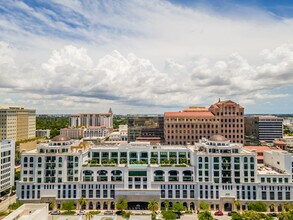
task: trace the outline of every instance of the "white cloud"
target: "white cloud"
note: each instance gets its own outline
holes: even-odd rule
[[[0,6],[5,12],[0,17],[0,31],[2,42],[0,46],[0,89],[8,88],[0,97],[7,98],[14,96],[13,100],[36,105],[40,103],[46,111],[55,111],[57,107],[65,110],[76,109],[79,103],[83,103],[79,109],[96,107],[95,103],[119,106],[127,111],[131,108],[140,110],[140,106],[147,111],[164,107],[176,107],[197,104],[209,104],[222,97],[250,104],[255,100],[283,98],[288,96],[287,92],[275,91],[275,89],[293,85],[293,49],[291,36],[293,36],[293,23],[291,19],[277,19],[269,13],[256,9],[237,7],[238,13],[222,15],[202,7],[194,8],[180,7],[164,1],[89,1],[87,5],[80,1],[55,1],[57,5],[36,8],[22,2],[17,2]],[[247,19],[253,11],[254,16]],[[18,9],[25,14],[17,13]]]

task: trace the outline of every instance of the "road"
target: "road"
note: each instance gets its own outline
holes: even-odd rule
[[[15,203],[16,201],[16,195],[12,195],[14,196],[10,196],[5,200],[0,203],[0,211],[6,211],[8,209],[9,205]]]

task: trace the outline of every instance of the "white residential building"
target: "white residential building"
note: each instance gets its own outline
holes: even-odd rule
[[[14,182],[15,154],[15,141],[13,140],[3,140],[0,144],[1,159],[0,168],[0,192],[1,192],[14,186]]]
[[[169,201],[171,206],[176,202],[180,202],[189,209],[196,210],[201,200],[207,202],[212,210],[218,209],[227,211],[235,209],[235,200],[240,200],[240,209],[247,209],[247,203],[254,201],[262,201],[268,204],[274,204],[274,211],[284,209],[284,203],[288,201],[293,202],[293,188],[292,177],[293,161],[291,155],[283,151],[264,153],[264,164],[257,164],[257,156],[256,152],[244,149],[241,144],[232,143],[221,135],[214,135],[209,140],[204,139],[194,145],[181,146],[177,145],[152,145],[142,142],[136,142],[112,146],[106,145],[94,145],[89,142],[85,143],[78,141],[74,142],[68,138],[63,136],[56,137],[46,144],[40,144],[36,150],[23,153],[21,160],[21,178],[17,185],[17,195],[20,202],[55,202],[59,209],[64,201],[73,200],[79,209],[78,201],[82,196],[87,202],[85,209],[114,209],[116,201],[120,198],[125,198],[128,202],[128,209],[147,209],[147,202],[152,199],[159,201],[160,208],[164,206],[164,201]],[[278,159],[275,161],[271,160],[272,156]]]
[[[79,139],[83,138],[84,133],[85,129],[86,128],[62,128],[64,129],[60,129],[60,135],[66,136],[70,138],[71,139]]]
[[[88,127],[88,128],[84,130],[83,135],[83,139],[86,140],[93,140],[102,139],[109,135],[111,133],[111,129],[104,126],[99,126],[97,127]]]
[[[87,127],[91,127],[104,126],[107,128],[113,128],[113,114],[111,108],[110,108],[108,113],[83,113],[75,114],[70,116],[70,127],[81,127],[83,126],[87,128]]]

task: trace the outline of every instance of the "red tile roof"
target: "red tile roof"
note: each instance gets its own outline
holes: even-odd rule
[[[272,148],[271,148],[267,146],[244,146],[244,148],[250,150],[254,150],[258,153],[261,153],[265,151],[275,150],[279,150],[280,149]]]
[[[286,145],[286,142],[282,141],[278,140],[280,141],[274,141],[274,144],[279,145]]]
[[[209,112],[165,112],[164,115],[166,117],[214,117],[213,113]]]

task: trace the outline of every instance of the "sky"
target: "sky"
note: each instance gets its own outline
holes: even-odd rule
[[[36,109],[38,114],[68,114],[82,112],[105,112],[111,107],[115,114],[161,114],[168,111],[178,111],[188,106],[209,106],[217,101],[229,99],[239,103],[244,107],[247,114],[273,114],[292,113],[293,101],[293,1],[269,0],[225,1],[209,0],[129,0],[125,1],[115,0],[38,0],[12,1],[0,0],[0,105],[18,105]]]

